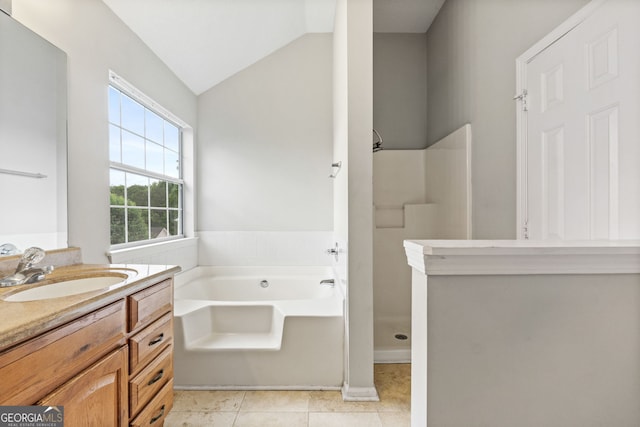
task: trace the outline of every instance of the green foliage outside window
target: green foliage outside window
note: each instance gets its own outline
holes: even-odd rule
[[[132,185],[128,187],[121,185],[110,186],[111,224],[111,245],[127,243],[127,231],[128,233],[128,242],[132,242],[170,236],[179,235],[179,214],[180,186],[176,184],[155,180],[149,186],[143,185]],[[127,196],[125,200],[125,190]]]

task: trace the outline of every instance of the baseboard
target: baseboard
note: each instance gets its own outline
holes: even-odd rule
[[[268,391],[272,390],[279,391],[338,391],[343,389],[339,386],[330,386],[304,385],[282,386],[278,385],[274,386],[247,386],[237,385],[219,386],[215,385],[207,386],[190,386],[174,385],[174,390],[189,391],[236,391],[240,390],[253,391]]]
[[[391,349],[389,350],[374,350],[374,363],[411,363],[411,349]]]
[[[375,387],[351,387],[348,383],[344,383],[342,390],[342,396],[344,401],[380,401],[377,391]]]

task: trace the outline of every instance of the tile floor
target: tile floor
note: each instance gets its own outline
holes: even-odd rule
[[[374,368],[374,379],[380,398],[380,402],[343,402],[340,391],[176,391],[173,409],[165,420],[165,427],[191,426],[198,427],[212,426],[217,427],[339,427],[410,427],[410,364],[377,364]]]

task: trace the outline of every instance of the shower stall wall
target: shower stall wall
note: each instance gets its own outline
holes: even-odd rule
[[[471,239],[471,127],[467,124],[424,150],[382,150],[374,154],[373,180],[375,213],[374,246],[374,334],[375,362],[410,362],[411,336],[411,271],[407,264],[403,248],[403,239]]]

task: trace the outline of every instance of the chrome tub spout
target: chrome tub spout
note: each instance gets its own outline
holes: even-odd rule
[[[335,285],[335,283],[334,279],[325,279],[320,281],[320,285],[326,285],[332,287],[336,286]]]

